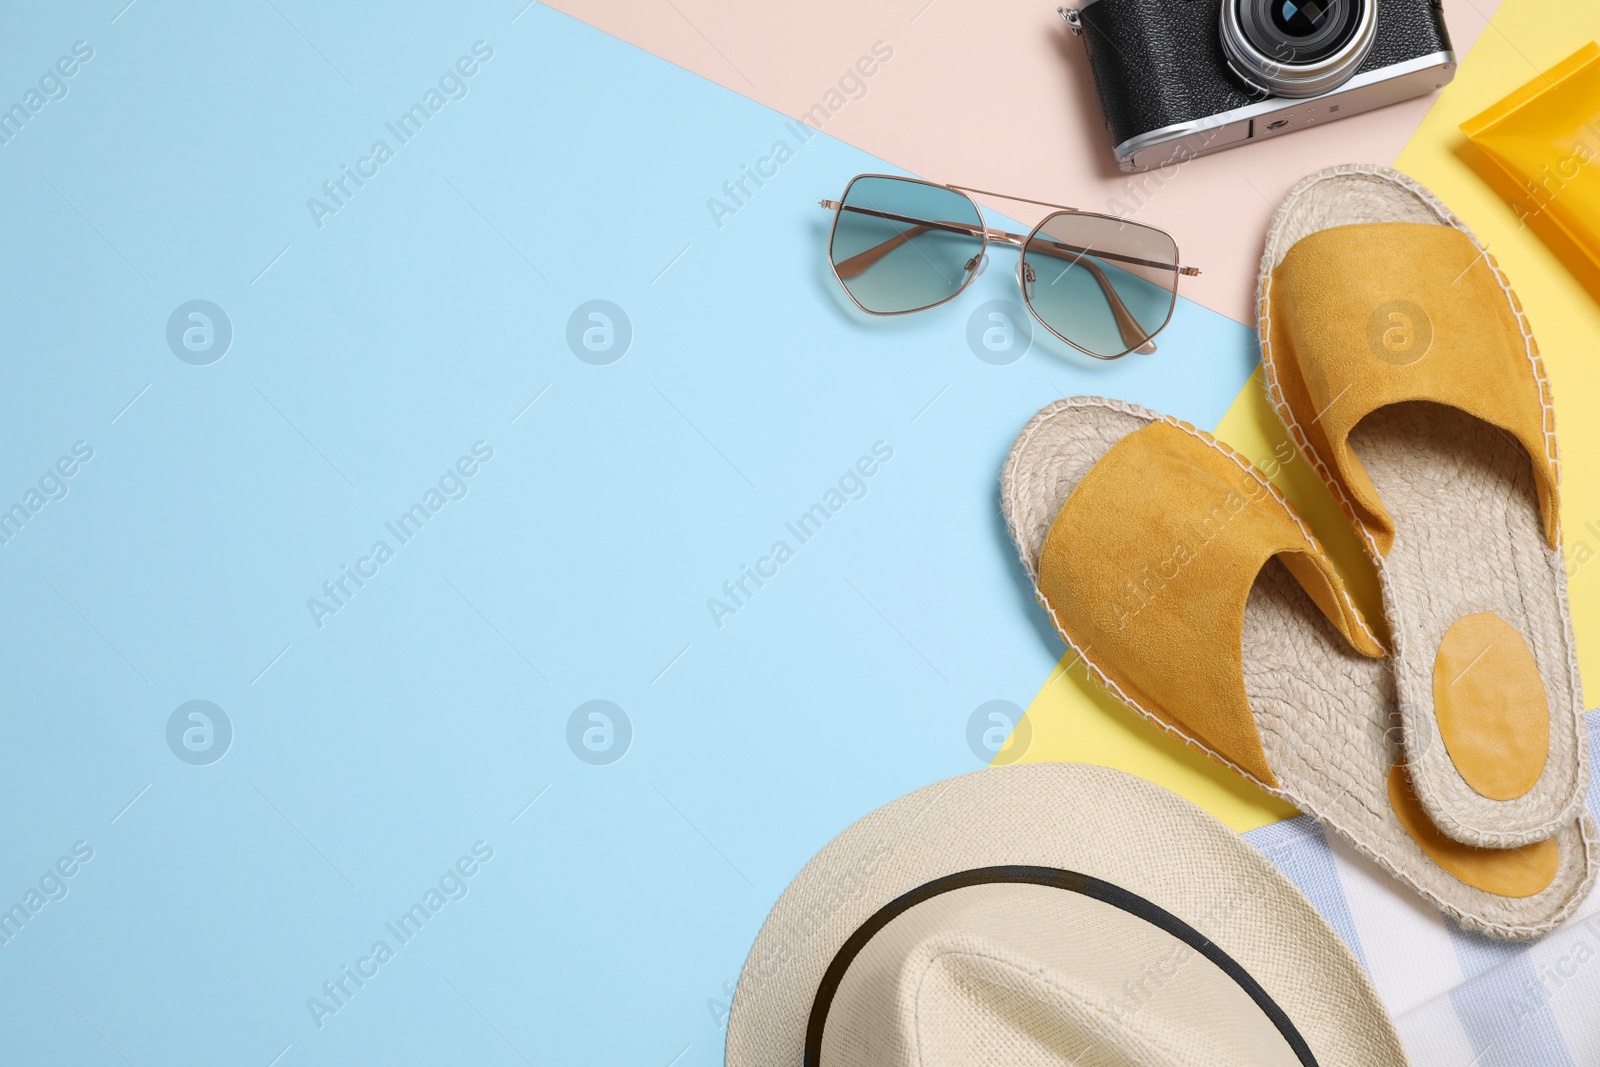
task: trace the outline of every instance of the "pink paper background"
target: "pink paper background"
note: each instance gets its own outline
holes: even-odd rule
[[[879,40],[893,50],[860,90],[822,124],[824,132],[924,177],[1107,212],[1115,199],[1138,208],[1134,218],[1173,232],[1187,262],[1203,268],[1202,277],[1182,279],[1181,295],[1251,326],[1254,283],[1266,226],[1277,203],[1299,177],[1337,162],[1393,162],[1433,101],[1431,96],[1302,132],[1191,161],[1170,178],[1124,174],[1116,170],[1081,41],[1071,35],[1050,1],[979,3],[974,0],[913,0],[890,4],[829,0],[782,4],[729,0],[551,0],[551,6],[796,119],[820,102]],[[1458,57],[1466,54],[1498,6],[1498,0],[1445,0],[1446,19]],[[986,204],[1031,225],[1045,209],[982,197]],[[817,189],[818,198],[837,195],[851,175],[839,174],[836,188]]]

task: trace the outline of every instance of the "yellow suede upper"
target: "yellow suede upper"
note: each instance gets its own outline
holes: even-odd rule
[[[1447,225],[1393,222],[1342,226],[1318,231],[1297,242],[1274,271],[1261,313],[1270,358],[1286,402],[1316,453],[1327,463],[1381,556],[1393,545],[1393,522],[1346,439],[1364,416],[1390,404],[1414,400],[1439,402],[1479,418],[1515,437],[1532,459],[1548,543],[1558,544],[1558,481],[1553,412],[1546,380],[1531,341],[1524,338],[1514,294],[1500,280],[1490,258],[1463,232]]]
[[[1053,521],[1040,555],[1038,589],[1068,640],[1131,701],[1268,785],[1276,788],[1245,693],[1241,661],[1242,629],[1247,596],[1263,565],[1277,555],[1328,618],[1360,653],[1376,657],[1383,651],[1362,624],[1319,544],[1260,474],[1222,449],[1210,436],[1172,419],[1145,426],[1114,444],[1082,479]]]

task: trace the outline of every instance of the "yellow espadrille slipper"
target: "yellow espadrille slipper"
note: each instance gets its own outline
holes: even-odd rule
[[[1292,188],[1271,224],[1260,278],[1259,327],[1266,373],[1278,413],[1354,522],[1377,566],[1388,625],[1405,757],[1422,808],[1442,833],[1469,844],[1505,848],[1547,838],[1581,811],[1588,779],[1583,707],[1560,548],[1558,466],[1552,402],[1538,351],[1519,302],[1489,253],[1448,209],[1416,181],[1385,167],[1343,166],[1313,174]]]
[[[1503,851],[1466,845],[1441,836],[1415,802],[1397,740],[1394,682],[1378,640],[1365,624],[1315,537],[1262,473],[1207,434],[1176,419],[1115,400],[1081,397],[1056,402],[1032,418],[1011,449],[1002,477],[1003,508],[1018,553],[1062,638],[1083,658],[1092,677],[1140,713],[1322,821],[1465,927],[1505,938],[1537,937],[1571,913],[1593,883],[1600,843],[1589,815],[1576,816],[1546,840]]]

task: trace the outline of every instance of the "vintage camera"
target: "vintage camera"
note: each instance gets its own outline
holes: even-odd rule
[[[1456,63],[1438,0],[1088,0],[1060,14],[1085,44],[1119,167],[1125,171],[1143,170],[1338,119],[1430,93],[1453,79]]]

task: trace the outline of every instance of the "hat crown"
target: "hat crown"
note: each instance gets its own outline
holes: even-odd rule
[[[1299,1062],[1285,1040],[1242,988],[1196,949],[1154,925],[1102,901],[1048,885],[995,883],[964,886],[913,906],[876,932],[849,964],[828,1008],[819,1057],[820,1067],[971,1067],[988,1064],[1024,1067],[1196,1067],[1225,1063],[1289,1067]]]
[[[1084,982],[985,936],[958,933],[925,938],[907,957],[897,992],[897,1021],[916,1056],[905,1067],[1002,1062],[1017,1064],[1073,1063],[1103,1067],[1183,1067],[1140,1031],[1138,1012]]]

